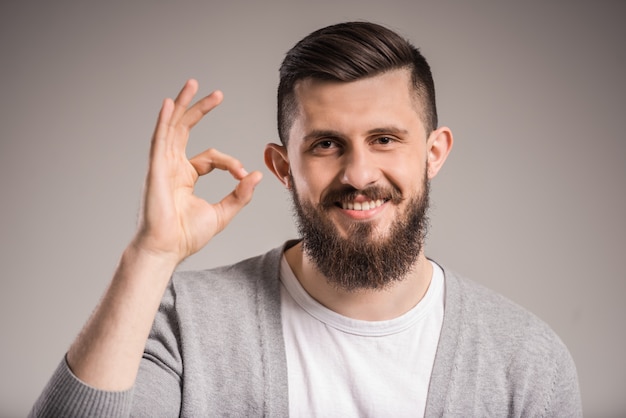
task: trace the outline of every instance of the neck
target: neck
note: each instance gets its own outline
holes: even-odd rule
[[[290,266],[300,283],[310,296],[326,307],[344,316],[360,320],[377,321],[393,319],[405,313],[415,306],[424,296],[430,284],[432,276],[432,265],[421,252],[410,273],[401,280],[396,281],[383,289],[367,289],[352,291],[341,289],[334,285],[316,268],[315,263],[304,253],[301,242],[285,251],[285,256]]]

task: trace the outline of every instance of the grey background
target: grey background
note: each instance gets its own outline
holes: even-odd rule
[[[220,87],[225,93],[225,102],[193,131],[189,154],[211,146],[239,157],[249,169],[262,169],[266,175],[252,203],[207,248],[184,263],[183,269],[211,267],[257,254],[294,236],[288,195],[265,168],[261,157],[265,142],[276,141],[275,98],[278,66],[284,54],[298,39],[321,26],[346,20],[370,20],[393,27],[420,47],[434,69],[441,121],[452,129],[456,142],[447,164],[433,184],[432,226],[426,250],[430,257],[501,292],[546,320],[569,346],[578,367],[586,417],[626,415],[625,302],[626,146],[622,129],[626,99],[625,2],[482,2],[351,1],[285,2],[20,2],[3,1],[0,7],[0,194],[0,265],[2,269],[0,300],[0,416],[23,416],[94,307],[134,229],[151,132],[162,98],[174,95],[188,77],[198,78],[203,94]],[[221,198],[235,183],[220,172],[202,180],[197,191],[209,199]]]

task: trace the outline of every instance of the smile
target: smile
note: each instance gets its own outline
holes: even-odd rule
[[[340,202],[342,209],[346,210],[365,211],[374,209],[379,207],[383,205],[386,200],[379,199],[377,200],[368,201],[360,202]]]

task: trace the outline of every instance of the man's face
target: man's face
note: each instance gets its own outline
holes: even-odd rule
[[[290,130],[287,150],[293,184],[294,202],[305,249],[325,276],[344,276],[355,269],[355,264],[364,264],[360,274],[384,276],[405,275],[417,260],[426,227],[425,213],[427,205],[427,136],[420,115],[420,106],[410,86],[410,74],[408,70],[397,70],[374,77],[348,83],[308,80],[297,83],[295,91],[299,111]],[[384,277],[379,277],[369,284],[353,286],[345,282],[341,287],[383,287],[387,282]],[[337,260],[337,272],[325,271],[329,261],[327,257]],[[328,278],[343,284],[343,277]],[[383,265],[377,265],[376,257],[383,258]],[[398,264],[398,271],[385,271]]]

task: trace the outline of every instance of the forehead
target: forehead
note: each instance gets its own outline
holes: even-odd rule
[[[355,133],[361,129],[365,131],[391,125],[410,125],[414,130],[416,122],[421,127],[422,106],[412,85],[410,71],[406,69],[399,69],[350,82],[329,81],[309,78],[299,81],[294,88],[296,109],[290,136],[299,136],[307,130],[330,129]],[[410,126],[401,126],[407,130]]]
[[[380,93],[381,88],[386,89],[389,96],[393,95],[397,99],[406,99],[413,100],[416,95],[411,80],[411,73],[409,69],[402,68],[385,72],[377,75],[363,78],[353,81],[345,82],[333,80],[327,80],[311,78],[304,79],[297,82],[294,87],[295,97],[298,104],[308,101],[319,100],[327,97],[334,101],[343,97],[357,100],[363,96],[372,96],[377,93]]]

